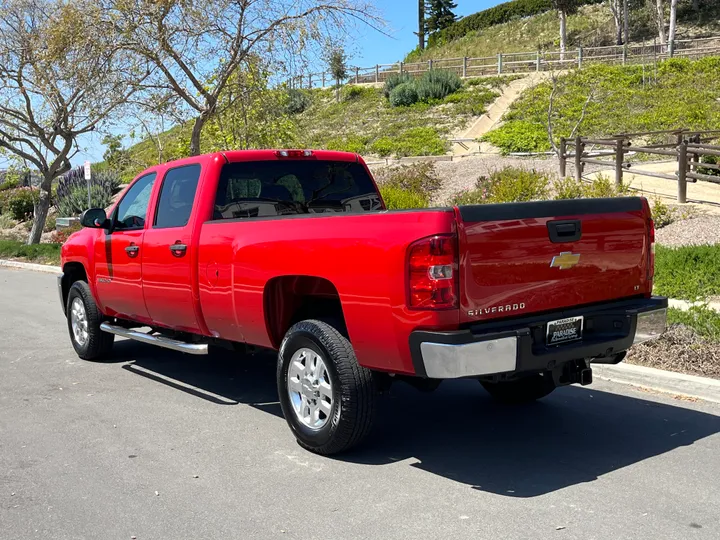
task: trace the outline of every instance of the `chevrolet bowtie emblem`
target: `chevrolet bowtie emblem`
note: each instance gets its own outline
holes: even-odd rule
[[[551,262],[550,267],[556,267],[562,270],[570,268],[574,266],[578,263],[580,258],[580,254],[574,254],[571,252],[561,252],[558,256],[554,256]]]

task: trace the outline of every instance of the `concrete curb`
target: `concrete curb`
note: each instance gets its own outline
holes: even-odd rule
[[[593,365],[594,374],[601,379],[613,382],[645,388],[664,393],[686,396],[696,398],[715,403],[720,403],[720,380],[689,375],[629,364],[622,363],[615,365]]]
[[[47,273],[58,274],[62,273],[62,269],[57,266],[46,265],[40,264],[17,261],[5,260],[0,260],[0,267],[12,268],[28,270]]]

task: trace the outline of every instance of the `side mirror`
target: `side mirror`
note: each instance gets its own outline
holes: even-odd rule
[[[109,229],[110,227],[110,222],[107,217],[105,210],[100,208],[94,208],[84,211],[80,217],[80,223],[83,227]]]

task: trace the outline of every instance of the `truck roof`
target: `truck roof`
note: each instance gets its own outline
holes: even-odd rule
[[[167,162],[149,167],[144,170],[142,174],[155,170],[171,168],[181,165],[225,158],[230,162],[252,161],[284,159],[315,159],[331,161],[343,161],[348,162],[361,161],[362,159],[357,153],[329,150],[319,150],[309,149],[312,153],[312,157],[297,157],[293,156],[281,157],[277,154],[282,151],[297,151],[297,149],[254,149],[252,150],[233,150],[203,154],[198,156],[193,156]],[[300,152],[306,151],[301,148]]]

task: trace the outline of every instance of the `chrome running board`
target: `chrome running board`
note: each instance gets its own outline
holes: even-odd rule
[[[208,355],[208,345],[205,343],[188,343],[163,336],[152,335],[103,322],[99,328],[103,331],[137,341],[177,351],[195,355]]]

